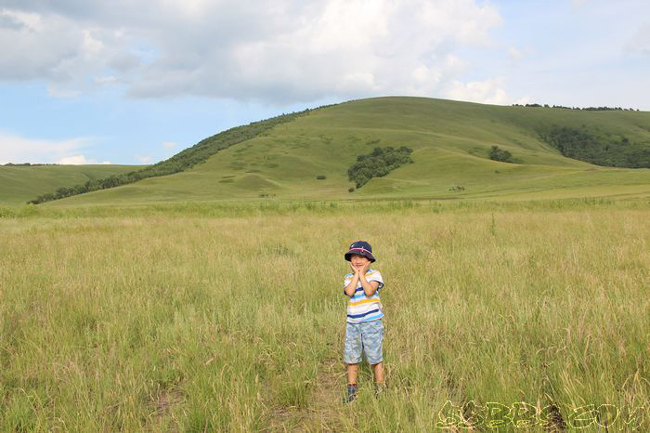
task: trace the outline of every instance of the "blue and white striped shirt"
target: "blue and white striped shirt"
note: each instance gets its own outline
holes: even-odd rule
[[[365,278],[368,282],[373,281],[379,282],[379,285],[373,296],[367,297],[359,280],[356,290],[352,297],[348,300],[347,309],[347,323],[357,323],[381,319],[384,315],[382,311],[382,307],[379,296],[380,291],[384,285],[382,277],[379,271],[370,269],[365,273]],[[348,286],[352,280],[354,275],[352,272],[345,275],[344,284],[344,288]]]

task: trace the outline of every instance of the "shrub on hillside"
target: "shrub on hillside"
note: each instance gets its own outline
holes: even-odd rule
[[[319,175],[315,177],[317,178],[315,179],[320,180],[325,180],[327,177],[324,175]]]
[[[411,157],[412,149],[405,146],[396,149],[390,146],[382,148],[376,147],[373,152],[367,155],[359,155],[355,164],[349,168],[348,173],[349,180],[354,182],[357,189],[363,186],[373,177],[382,177],[394,170],[403,164],[413,162]]]
[[[501,149],[497,146],[492,146],[489,154],[489,158],[496,161],[512,163],[512,155],[509,151]]]

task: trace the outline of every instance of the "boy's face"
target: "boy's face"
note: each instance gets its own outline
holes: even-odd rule
[[[358,255],[353,253],[350,257],[350,261],[353,267],[358,268],[356,269],[361,269],[369,263],[370,263],[370,260],[364,256]]]

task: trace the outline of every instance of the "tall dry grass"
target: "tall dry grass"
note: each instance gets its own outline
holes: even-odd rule
[[[379,209],[361,204],[282,212],[260,210],[231,216],[188,211],[98,215],[66,214],[0,218],[0,430],[57,431],[131,431],[296,430],[422,431],[447,424],[478,424],[479,430],[500,421],[542,431],[547,423],[596,430],[605,423],[621,429],[650,425],[647,410],[649,399],[650,302],[647,295],[650,277],[650,211],[642,206],[586,205],[577,206],[432,208],[407,206]],[[370,240],[386,283],[381,297],[386,310],[385,356],[389,388],[379,401],[373,398],[369,368],[362,369],[359,399],[349,406],[340,402],[345,383],[341,360],[345,313],[342,278],[347,269],[342,255],[350,240]],[[614,420],[611,408],[622,411]],[[517,417],[512,407],[523,407]]]

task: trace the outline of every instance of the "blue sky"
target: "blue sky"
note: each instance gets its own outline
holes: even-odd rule
[[[277,0],[273,2],[245,2],[225,0],[143,0],[83,1],[0,0],[0,162],[99,163],[140,164],[158,162],[220,130],[287,112],[357,98],[390,95],[416,95],[505,105],[532,102],[578,106],[622,106],[650,111],[650,2],[637,0],[613,2],[590,0],[522,1],[427,0]]]

